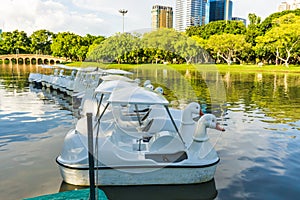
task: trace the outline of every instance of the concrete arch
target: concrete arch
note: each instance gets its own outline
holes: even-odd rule
[[[41,64],[47,64],[51,63],[56,64],[63,62],[66,62],[71,61],[64,58],[56,57],[48,55],[32,54],[9,54],[7,55],[0,55],[0,59],[2,62],[9,63],[13,62],[14,63],[18,62],[19,64],[22,63]]]

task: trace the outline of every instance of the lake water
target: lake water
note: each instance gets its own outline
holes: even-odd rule
[[[200,102],[204,111],[213,113],[218,116],[226,130],[215,139],[217,151],[221,159],[216,172],[214,180],[204,184],[168,186],[106,187],[102,188],[111,199],[279,199],[293,199],[300,195],[300,162],[299,158],[300,152],[300,74],[286,73],[219,73],[194,69],[178,71],[165,67],[146,69],[137,68],[132,70],[132,78],[150,79],[155,86],[162,86],[167,97],[173,107],[182,107],[187,103],[194,100]],[[16,66],[0,65],[0,189],[1,199],[18,199],[73,189],[73,186],[63,183],[55,160],[61,149],[66,132],[74,126],[75,118],[72,110],[70,97],[53,91],[38,89],[29,85],[27,79],[30,72],[38,70],[36,66],[20,65]]]

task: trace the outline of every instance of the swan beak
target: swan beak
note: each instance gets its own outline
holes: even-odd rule
[[[204,114],[200,108],[199,117],[200,115],[200,117],[204,115]]]
[[[216,131],[217,130],[224,132],[225,130],[222,126],[221,127],[219,123],[217,123],[216,127]]]

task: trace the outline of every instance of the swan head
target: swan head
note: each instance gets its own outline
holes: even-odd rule
[[[197,128],[196,128],[193,136],[193,140],[199,142],[204,142],[208,140],[208,137],[206,131],[207,128],[215,129],[220,131],[224,131],[226,130],[222,127],[220,125],[217,121],[217,118],[212,114],[204,114],[199,120],[197,124]]]
[[[158,93],[163,95],[164,92],[162,87],[159,87],[155,88],[155,91],[158,92]]]
[[[195,102],[190,102],[192,103],[189,103],[185,109],[187,111],[188,111],[193,114],[199,114],[201,110],[201,108],[199,104]]]
[[[200,124],[204,124],[205,128],[209,128],[214,129],[221,131],[225,131],[225,130],[222,126],[221,127],[219,122],[217,122],[217,119],[215,115],[211,114],[206,114],[202,116],[199,121]]]
[[[137,78],[133,81],[135,81],[136,84],[137,82],[138,86],[141,82],[142,81],[138,78]]]
[[[143,85],[144,85],[145,88],[146,86],[151,84],[151,81],[150,80],[146,80]]]
[[[194,124],[195,122],[193,118],[194,117],[196,116],[194,115],[200,115],[201,109],[200,105],[198,103],[194,102],[190,103],[189,103],[184,110],[182,116],[182,123],[185,124]]]
[[[150,90],[153,90],[154,88],[155,87],[151,84],[149,84],[144,87]]]
[[[73,77],[75,77],[76,71],[74,70],[72,70],[71,75]]]

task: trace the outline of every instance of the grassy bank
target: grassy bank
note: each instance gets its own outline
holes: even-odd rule
[[[98,67],[106,69],[110,68],[121,69],[129,69],[142,67],[145,68],[150,68],[154,66],[156,66],[164,68],[169,67],[180,70],[193,69],[203,69],[208,70],[213,69],[213,70],[217,69],[218,71],[227,72],[246,72],[244,73],[251,72],[271,72],[292,73],[300,73],[300,66],[291,66],[287,67],[285,66],[265,65],[260,67],[256,65],[231,65],[229,66],[224,64],[212,65],[202,64],[204,65],[197,65],[175,64],[170,64],[166,65],[160,64],[156,65],[148,64],[107,64],[92,62],[75,62],[67,64],[68,66],[89,67]]]

